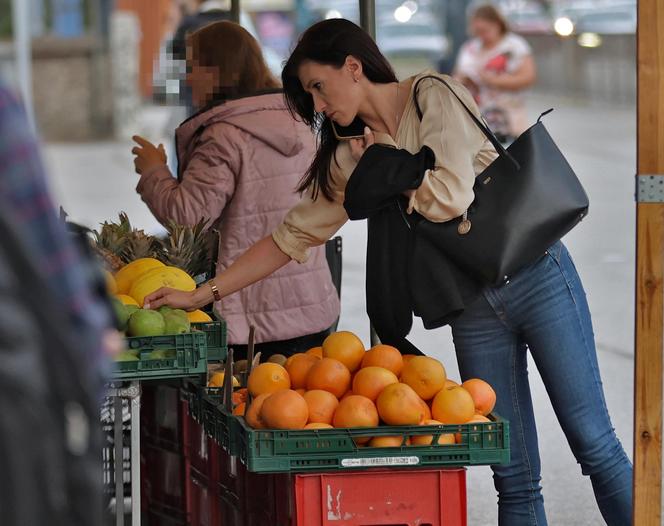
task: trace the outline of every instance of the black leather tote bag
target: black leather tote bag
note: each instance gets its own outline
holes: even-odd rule
[[[427,76],[419,79],[414,90],[415,105],[420,121],[423,116],[417,100],[419,84],[424,78],[431,78],[441,82],[452,92],[498,152],[499,156],[476,179],[474,186],[474,201],[464,215],[443,223],[436,223],[423,219],[417,223],[418,233],[430,238],[464,271],[490,285],[500,285],[520,269],[535,262],[549,247],[565,235],[587,214],[589,205],[588,197],[576,175],[541,122],[541,118],[552,110],[543,113],[534,124],[505,149],[485,124],[476,117],[444,79],[434,76]]]

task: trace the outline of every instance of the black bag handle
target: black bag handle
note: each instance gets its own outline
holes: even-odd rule
[[[414,87],[413,93],[414,101],[418,118],[421,122],[423,115],[418,100],[418,91],[420,82],[425,79],[429,78],[437,80],[445,85],[452,93],[464,108],[470,117],[496,149],[500,156],[507,158],[514,166],[518,170],[520,169],[520,165],[512,155],[507,151],[489,128],[479,120],[447,82],[438,76],[431,75],[427,75],[418,79]]]

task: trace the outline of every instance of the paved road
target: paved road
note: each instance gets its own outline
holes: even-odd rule
[[[584,282],[593,315],[601,369],[609,408],[618,434],[631,457],[632,450],[633,326],[634,227],[633,176],[635,172],[635,108],[615,107],[533,96],[529,102],[532,117],[553,105],[556,109],[544,122],[583,182],[591,200],[591,215],[565,239]],[[125,209],[136,226],[152,231],[160,228],[133,190],[136,180],[131,168],[130,143],[89,143],[72,145],[50,144],[46,150],[55,194],[74,219],[93,226]],[[530,371],[540,439],[545,497],[550,524],[569,526],[601,525],[602,521],[596,508],[589,480],[582,476],[560,430],[536,369],[531,362]],[[344,267],[341,328],[357,332],[368,344],[368,326],[364,303],[365,223],[354,223],[343,226],[344,248]],[[489,468],[471,468],[468,477],[470,526],[496,525],[496,500]],[[451,377],[458,378],[449,330],[424,331],[417,319],[411,338],[420,348],[443,361]],[[144,117],[146,137],[154,137],[164,119],[160,111],[149,111]]]

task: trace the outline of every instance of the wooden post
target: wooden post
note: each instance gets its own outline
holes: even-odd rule
[[[661,526],[662,452],[662,356],[664,345],[664,204],[655,197],[648,202],[639,197],[637,204],[636,306],[635,359],[634,462],[634,507],[633,524],[640,526]],[[655,176],[651,181],[664,182],[664,4],[659,0],[639,0],[638,5],[638,19],[637,76],[638,86],[637,105],[638,109],[637,154],[638,185],[642,183],[645,176]]]

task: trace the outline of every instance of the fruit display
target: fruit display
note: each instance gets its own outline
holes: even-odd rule
[[[121,211],[118,222],[104,222],[99,229],[92,232],[93,247],[108,271],[118,273],[128,264],[141,260],[157,261],[162,265],[180,268],[192,277],[210,271],[210,250],[215,232],[206,228],[206,221],[202,220],[194,226],[185,226],[170,222],[166,225],[167,235],[164,239],[153,236],[133,227],[125,213]],[[130,290],[122,283],[118,283],[118,293],[126,293]]]
[[[252,429],[313,430],[340,428],[375,428],[381,426],[434,426],[486,422],[496,402],[495,392],[487,382],[476,378],[460,384],[447,378],[445,367],[435,358],[423,356],[403,357],[396,348],[386,345],[377,345],[366,351],[358,336],[346,331],[330,334],[320,348],[291,356],[281,365],[275,360],[258,364],[247,377],[247,389],[250,399],[239,398],[232,413],[243,418]],[[431,445],[433,435],[373,436],[353,436],[356,445],[366,447],[402,447],[408,445]],[[438,435],[437,444],[452,444],[461,440],[460,436],[450,433]],[[208,384],[222,386],[218,380]]]

